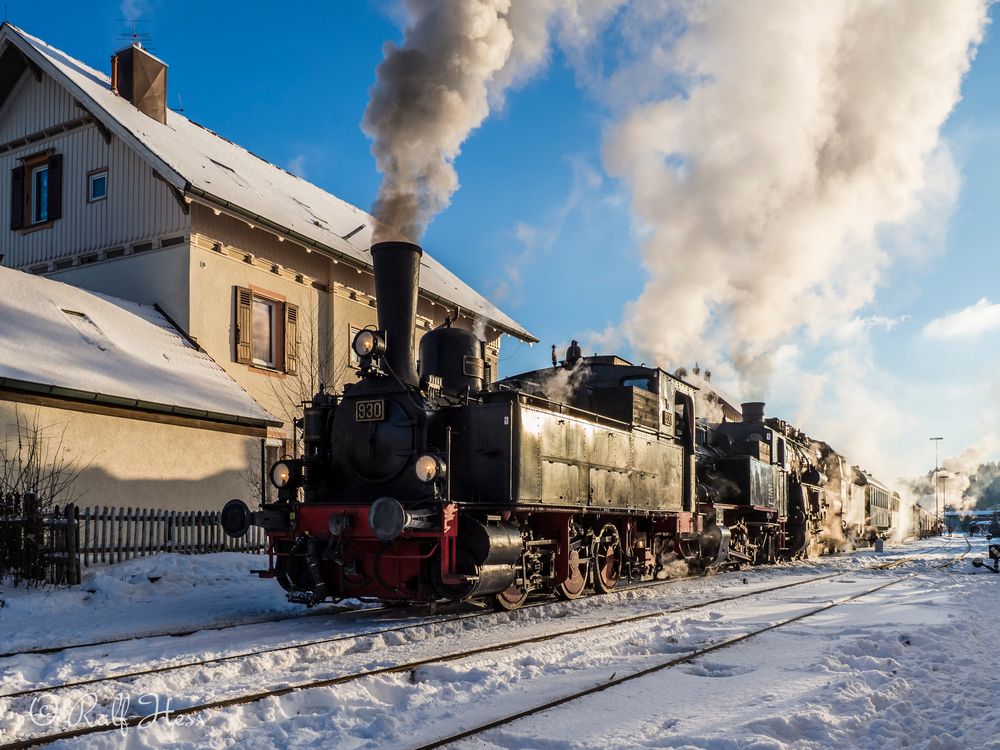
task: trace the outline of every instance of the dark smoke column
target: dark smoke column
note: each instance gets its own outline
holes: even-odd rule
[[[506,18],[511,0],[406,0],[410,21],[401,47],[386,42],[383,61],[376,70],[376,82],[361,127],[373,140],[372,150],[384,179],[373,209],[377,221],[375,240],[419,238],[433,216],[446,207],[459,184],[453,163],[470,131],[482,123],[489,113],[489,84],[494,75],[505,66],[511,51],[513,37]]]

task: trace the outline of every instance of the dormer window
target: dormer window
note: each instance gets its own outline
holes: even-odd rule
[[[45,152],[21,159],[21,164],[12,170],[11,215],[11,229],[28,231],[47,226],[61,217],[62,201],[62,155]]]

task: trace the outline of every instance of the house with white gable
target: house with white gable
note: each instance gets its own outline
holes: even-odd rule
[[[151,307],[220,366],[251,398],[282,423],[266,427],[267,461],[291,450],[294,414],[321,382],[336,390],[355,378],[350,344],[355,332],[376,322],[370,245],[373,217],[167,108],[168,65],[135,44],[113,55],[108,71],[97,71],[11,24],[0,25],[0,194],[0,254],[5,266]],[[502,335],[533,343],[534,336],[426,253],[422,258],[416,336],[451,317],[486,340],[488,376],[494,380]]]

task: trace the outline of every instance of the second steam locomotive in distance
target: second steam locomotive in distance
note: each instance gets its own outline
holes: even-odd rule
[[[710,424],[696,417],[696,387],[656,367],[635,366],[616,356],[581,357],[573,349],[563,364],[490,383],[484,381],[484,344],[470,331],[446,325],[422,335],[417,368],[413,344],[421,248],[405,241],[372,245],[379,328],[358,333],[352,345],[360,360],[359,379],[338,395],[321,389],[303,409],[303,456],[278,461],[269,472],[279,498],[252,511],[239,499],[227,503],[222,523],[230,535],[242,535],[252,523],[267,530],[271,566],[261,575],[277,578],[291,600],[311,605],[330,599],[359,598],[409,602],[483,599],[504,610],[518,608],[532,593],[553,593],[572,600],[590,589],[606,593],[624,580],[641,581],[728,564],[763,564],[872,539],[900,524],[899,497],[824,444],[779,421],[764,419],[763,404],[745,404],[744,421]]]

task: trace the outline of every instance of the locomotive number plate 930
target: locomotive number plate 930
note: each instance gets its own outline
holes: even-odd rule
[[[379,399],[375,400],[366,400],[356,402],[356,422],[377,421],[383,421],[385,418],[385,404],[384,399]]]

